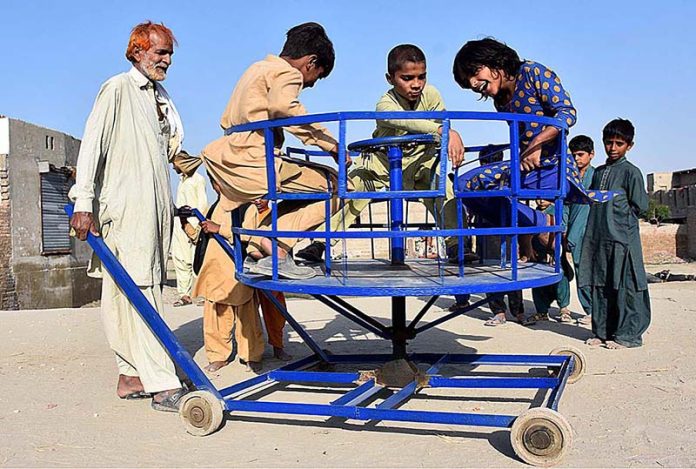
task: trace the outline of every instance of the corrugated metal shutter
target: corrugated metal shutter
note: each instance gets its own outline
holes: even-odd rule
[[[43,248],[42,250],[44,254],[70,252],[69,222],[68,217],[63,208],[68,201],[68,178],[64,173],[55,171],[50,171],[45,173],[41,173],[41,199],[42,221],[42,238]]]

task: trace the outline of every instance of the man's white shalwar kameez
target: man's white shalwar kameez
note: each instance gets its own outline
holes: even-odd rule
[[[191,296],[194,276],[193,269],[194,244],[184,231],[179,223],[174,223],[172,246],[172,258],[176,273],[177,289],[180,297]],[[205,217],[208,206],[206,190],[206,182],[203,176],[194,172],[190,177],[182,173],[176,196],[176,206],[181,207],[186,205],[199,210]],[[189,222],[195,226],[199,221],[192,217]]]
[[[168,162],[179,149],[183,140],[183,127],[175,107],[159,83],[153,82],[133,67],[129,72],[114,76],[102,85],[87,123],[77,163],[76,183],[70,191],[77,212],[92,212],[97,226],[106,243],[157,311],[162,312],[162,286],[166,279],[166,261],[170,246],[173,221],[173,211]],[[146,392],[154,393],[181,387],[173,363],[162,346],[107,272],[103,277],[101,311],[107,339],[115,354],[120,374],[140,377]],[[95,277],[102,277],[101,261],[93,255],[88,274]]]

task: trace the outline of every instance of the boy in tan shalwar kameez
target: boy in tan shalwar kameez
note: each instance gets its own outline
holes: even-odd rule
[[[227,364],[232,352],[232,331],[234,328],[238,354],[241,363],[247,365],[247,371],[260,371],[265,344],[258,309],[258,303],[255,290],[238,281],[235,277],[235,267],[231,258],[214,239],[209,239],[203,260],[193,291],[192,297],[205,297],[203,320],[204,346],[209,365],[205,367],[206,371],[213,372]],[[223,209],[222,204],[216,203],[210,218],[200,224],[200,230],[194,227],[183,218],[182,226],[187,235],[193,240],[205,233],[216,233],[228,240],[232,240],[231,213]],[[255,207],[251,206],[246,212],[243,227],[255,227]],[[219,185],[213,181],[213,187],[219,195]]]
[[[237,83],[221,120],[221,126],[226,129],[238,125],[258,121],[305,115],[306,111],[298,98],[302,89],[312,87],[318,79],[326,77],[332,70],[335,58],[332,44],[321,25],[314,23],[306,23],[288,30],[287,39],[280,56],[268,55],[265,59],[250,66]],[[201,155],[212,178],[219,184],[221,191],[221,204],[225,210],[232,210],[246,203],[257,201],[268,194],[264,131],[246,131],[224,136],[207,145]],[[335,171],[327,167],[280,158],[280,148],[283,142],[282,130],[276,129],[274,141],[276,149],[275,167],[277,190],[281,192],[329,192],[329,180],[333,179],[332,188],[336,187]],[[278,230],[309,231],[325,220],[324,200],[305,203],[279,204]],[[284,128],[306,144],[315,145],[337,157],[337,140],[319,123]],[[312,278],[315,274],[312,268],[296,266],[287,252],[297,243],[297,239],[280,238],[278,243],[279,275],[290,279]],[[271,272],[271,240],[263,238],[250,272],[267,275]]]

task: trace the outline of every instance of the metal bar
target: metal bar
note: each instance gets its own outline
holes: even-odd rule
[[[221,398],[220,393],[195,362],[189,353],[180,343],[172,331],[135,283],[128,273],[100,236],[95,236],[88,231],[87,242],[99,258],[111,277],[123,292],[156,338],[165,349],[171,358],[184,372],[199,390],[206,390]],[[69,204],[64,207],[69,218],[73,216],[73,206]]]
[[[389,164],[389,192],[401,191],[403,187],[402,174],[402,160],[403,154],[402,149],[398,146],[389,146],[387,153]],[[403,198],[396,198],[391,201],[390,220],[391,227],[390,228],[392,232],[401,232],[403,223]],[[398,265],[403,264],[405,259],[404,246],[404,237],[392,237],[391,256],[391,261],[392,265]]]
[[[383,409],[353,406],[343,406],[320,404],[306,404],[279,402],[266,402],[235,400],[226,400],[225,405],[227,411],[257,412],[299,415],[330,416],[361,420],[377,420],[462,425],[509,428],[516,417],[508,415],[474,414],[441,412]]]
[[[336,372],[321,372],[299,371],[292,371],[276,370],[268,373],[270,379],[280,382],[301,382],[324,383],[333,383],[348,384],[355,383],[360,377],[360,373]]]
[[[307,238],[350,239],[387,238],[403,238],[433,236],[433,230],[407,230],[395,232],[391,231],[365,232],[360,231],[350,232],[333,232],[329,235],[320,232],[294,231],[278,231],[276,234],[280,237]],[[515,229],[510,227],[502,228],[469,228],[461,230],[450,229],[442,230],[438,230],[437,235],[441,236],[498,235],[508,236],[515,233],[522,234],[534,234],[552,232],[562,232],[564,227],[533,226],[528,227],[520,227]],[[259,236],[268,235],[269,231],[265,230],[237,228],[233,228],[233,231],[242,235]]]
[[[559,383],[558,378],[501,378],[495,377],[487,378],[447,378],[439,376],[431,376],[428,383],[430,387],[437,388],[471,388],[484,389],[488,388],[493,389],[551,389],[556,387]]]
[[[511,154],[510,173],[510,184],[512,192],[511,200],[511,227],[516,229],[518,226],[518,194],[520,190],[519,130],[519,126],[515,123],[510,126],[510,133],[511,145],[510,150]],[[512,281],[517,281],[518,277],[518,260],[519,256],[518,243],[518,234],[516,233],[511,235],[511,248],[510,252],[511,266],[511,275]]]
[[[436,326],[453,318],[463,314],[489,302],[497,296],[500,296],[500,293],[495,295],[491,295],[470,305],[466,308],[461,309],[455,312],[453,312],[443,317],[437,319],[429,323],[417,328],[413,329],[414,333],[417,334]]]
[[[329,299],[322,295],[314,295],[314,297],[340,314],[364,328],[382,338],[389,340],[390,336],[384,325],[379,330],[377,327],[373,326],[340,306],[330,301]]]
[[[568,357],[556,355],[522,355],[500,354],[447,354],[447,363],[456,364],[468,364],[480,366],[522,366],[526,367],[549,366],[559,367],[564,364]],[[331,363],[380,363],[392,360],[392,355],[387,353],[380,354],[351,354],[331,355]],[[407,358],[411,361],[421,363],[437,363],[444,356],[440,353],[410,353]]]
[[[214,239],[218,242],[221,247],[226,253],[234,262],[235,259],[235,254],[234,249],[227,240],[217,233],[213,233],[212,235]],[[201,222],[207,221],[205,217],[197,208],[193,208],[192,212],[197,219]]]
[[[415,393],[417,386],[417,381],[414,381],[408,384],[378,405],[377,404],[376,409],[384,410],[389,409],[393,409],[413,395]]]
[[[220,393],[223,398],[231,397],[231,396],[256,389],[259,387],[267,385],[272,382],[269,378],[267,374],[263,374],[237,384],[236,384],[220,390]]]
[[[392,351],[395,359],[406,358],[406,338],[407,334],[406,323],[406,299],[402,296],[392,296]]]
[[[358,405],[383,389],[384,387],[376,385],[375,380],[371,379],[343,395],[339,398],[331,402],[331,405],[342,406],[354,406]]]
[[[287,310],[277,299],[273,294],[266,290],[260,289],[259,291],[269,299],[292,327],[300,336],[308,347],[324,361],[329,362],[330,361],[327,355],[296,320],[291,316]]]
[[[360,120],[420,119],[439,120],[449,119],[454,120],[508,121],[521,122],[534,122],[559,128],[568,129],[567,123],[558,121],[549,117],[532,115],[500,112],[444,111],[410,111],[376,112],[349,111],[341,112],[310,114],[280,119],[252,122],[231,127],[225,130],[226,135],[238,132],[245,132],[271,128],[301,125],[318,122],[324,122]]]
[[[328,295],[328,299],[329,298],[344,308],[350,311],[354,314],[373,325],[375,327],[381,330],[385,330],[385,326],[370,316],[364,313],[355,307],[339,297],[335,295]]]
[[[426,371],[426,375],[432,375],[438,373],[441,367],[447,363],[448,363],[449,359],[449,355],[445,354],[435,363]]]
[[[430,299],[419,312],[416,316],[407,327],[410,330],[414,330],[417,323],[418,323],[439,297],[439,295],[434,295]]]
[[[560,399],[564,390],[571,372],[575,364],[575,358],[572,356],[563,356],[568,359],[561,367],[559,374],[559,385],[551,393],[548,400],[548,407],[554,410],[558,410],[558,406],[560,402]]]

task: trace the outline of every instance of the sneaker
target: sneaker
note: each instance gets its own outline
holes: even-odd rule
[[[293,280],[302,280],[312,278],[316,276],[316,273],[314,269],[310,267],[296,265],[291,255],[287,255],[284,260],[279,258],[278,263],[278,277]],[[268,276],[272,276],[272,257],[268,256],[261,259],[254,265],[250,268],[249,273],[258,274]]]
[[[318,241],[314,241],[308,246],[301,250],[296,253],[296,257],[310,263],[321,263],[324,255],[326,246],[324,242]]]
[[[244,273],[248,273],[251,271],[252,267],[256,265],[257,261],[250,256],[247,256],[244,261],[243,266],[243,271]]]

